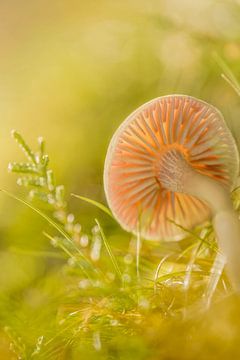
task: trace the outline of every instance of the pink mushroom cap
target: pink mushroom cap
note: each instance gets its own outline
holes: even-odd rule
[[[220,182],[230,190],[234,183],[238,174],[239,159],[236,144],[221,114],[215,107],[193,97],[182,95],[170,95],[151,100],[130,114],[117,130],[110,143],[107,153],[104,172],[104,185],[106,197],[110,208],[113,214],[124,229],[136,233],[138,228],[144,238],[158,240],[180,240],[185,232],[181,228],[190,229],[210,218],[211,212],[207,204],[196,197],[184,193],[170,191],[161,184],[158,174],[161,173],[161,160],[164,154],[170,150],[177,151],[197,171]]]

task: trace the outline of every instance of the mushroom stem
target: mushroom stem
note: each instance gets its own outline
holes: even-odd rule
[[[240,224],[238,216],[235,211],[230,209],[231,210],[218,212],[213,219],[213,224],[220,247],[223,251],[227,259],[226,268],[235,290],[240,291]]]
[[[223,252],[226,258],[226,268],[234,288],[239,291],[240,289],[240,222],[237,213],[234,211],[231,200],[230,193],[225,187],[215,180],[198,172],[191,166],[180,152],[176,150],[170,150],[161,157],[161,172],[159,172],[159,179],[162,185],[167,189],[188,194],[196,197],[209,204],[212,214],[212,219],[214,228],[220,248]]]
[[[232,204],[230,196],[230,192],[222,185],[218,182],[213,179],[198,172],[192,169],[185,175],[185,177],[182,192],[195,196],[208,203],[211,209],[213,216],[222,211],[227,211],[232,210]]]
[[[240,223],[238,215],[233,208],[229,191],[214,180],[197,172],[192,169],[191,176],[186,181],[183,192],[195,196],[208,203],[212,213],[212,221],[220,249],[221,249],[226,257],[226,269],[235,289],[239,291],[240,289]]]

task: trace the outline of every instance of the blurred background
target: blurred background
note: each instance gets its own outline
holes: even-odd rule
[[[129,0],[123,1],[101,0],[96,1],[52,0],[19,1],[9,0],[0,3],[0,187],[24,196],[24,189],[16,186],[16,177],[6,171],[9,161],[25,159],[9,134],[12,129],[18,130],[32,147],[36,149],[38,136],[43,136],[47,143],[47,150],[58,184],[65,184],[71,210],[75,212],[86,233],[92,226],[96,209],[68,196],[73,192],[105,203],[102,180],[104,160],[108,144],[113,133],[126,116],[141,104],[155,97],[173,93],[188,94],[210,102],[221,110],[239,145],[240,121],[240,100],[233,90],[221,77],[221,69],[217,60],[218,56],[224,59],[236,76],[240,79],[240,0],[203,0],[199,1],[185,0]],[[46,249],[49,245],[42,233],[44,222],[30,210],[0,193],[0,249],[0,259],[4,274],[0,274],[0,290],[12,290],[22,282],[29,283],[37,274],[45,272],[47,267],[43,258],[23,257],[7,250],[13,247],[23,249]]]

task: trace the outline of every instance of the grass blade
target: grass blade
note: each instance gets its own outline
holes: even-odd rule
[[[122,280],[122,274],[116,259],[109,245],[105,235],[101,226],[98,220],[96,218],[95,221],[97,225],[99,228],[100,233],[105,247],[108,253],[113,265],[117,275],[119,278],[121,282]]]
[[[136,245],[136,270],[137,280],[140,281],[140,258],[141,242],[141,234],[140,219],[138,222],[137,228]]]
[[[219,281],[223,273],[224,267],[226,263],[226,258],[225,256],[221,254],[217,254],[214,261],[213,265],[210,271],[210,274],[209,281],[205,295],[206,300],[207,304],[206,304],[208,309],[209,308],[211,303],[211,301],[217,287]]]
[[[204,238],[202,238],[193,231],[190,230],[177,223],[173,220],[168,218],[167,220],[172,223],[176,226],[182,230],[187,233],[204,243],[211,249],[215,251],[217,253],[221,253],[221,252],[215,244],[211,243],[210,243]]]
[[[27,201],[20,198],[16,196],[5,190],[1,189],[0,190],[0,191],[4,193],[13,199],[16,200],[21,203],[28,207],[38,214],[43,218],[52,226],[74,247],[77,252],[88,265],[90,265],[93,270],[95,270],[93,267],[93,266],[80,250],[74,243],[69,235],[53,220],[47,215],[40,210],[29,203]]]
[[[109,216],[114,220],[115,220],[110,210],[104,205],[96,201],[79,195],[71,193],[73,194],[71,194],[72,196],[89,203],[97,207],[107,214]]]
[[[237,94],[239,97],[240,95],[240,85],[237,79],[225,61],[216,53],[214,55],[215,60],[220,68],[222,69],[223,73],[222,75],[221,73],[222,78],[230,85]]]

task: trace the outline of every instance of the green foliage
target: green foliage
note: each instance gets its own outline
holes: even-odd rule
[[[36,285],[35,292],[45,290],[47,296],[46,311],[31,322],[33,336],[27,332],[22,335],[22,329],[15,317],[22,317],[27,323],[36,313],[22,302],[21,306],[12,305],[12,317],[5,316],[2,322],[5,335],[10,345],[10,351],[17,359],[76,359],[88,357],[92,359],[146,359],[164,356],[164,350],[159,349],[161,341],[169,342],[170,331],[178,318],[178,325],[185,333],[188,326],[193,326],[195,318],[215,301],[231,290],[225,274],[216,265],[219,254],[216,245],[212,228],[208,223],[191,231],[185,230],[187,237],[176,246],[168,245],[156,246],[153,242],[141,242],[141,233],[137,238],[130,237],[128,250],[113,249],[110,245],[111,234],[106,235],[97,218],[90,234],[83,233],[80,224],[76,222],[73,214],[69,213],[64,195],[64,187],[55,183],[53,171],[49,167],[49,157],[45,153],[45,144],[42,137],[39,141],[39,149],[35,152],[31,150],[20,134],[14,131],[13,136],[26,156],[27,162],[9,164],[9,170],[18,175],[17,184],[27,188],[31,203],[5,191],[5,194],[33,210],[51,226],[55,232],[52,236],[45,231],[45,236],[56,250],[62,251],[66,261],[53,273],[46,274],[41,283]],[[111,213],[105,206],[85,197],[77,196],[82,200],[86,201],[99,208],[112,217]],[[240,200],[238,190],[233,192],[235,203],[239,204]],[[37,200],[38,208],[31,202]],[[162,337],[158,344],[159,332]],[[4,310],[4,302],[1,305]]]

